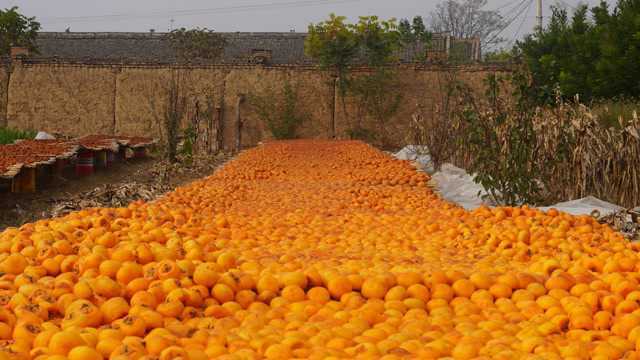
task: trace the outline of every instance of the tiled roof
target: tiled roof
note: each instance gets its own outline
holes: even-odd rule
[[[56,58],[68,60],[100,60],[130,62],[175,63],[175,54],[169,43],[165,38],[166,33],[100,33],[60,32],[40,32],[37,41],[40,54],[31,54],[32,58]],[[312,62],[304,53],[304,42],[307,34],[291,32],[279,33],[274,32],[256,33],[240,32],[236,33],[218,33],[226,37],[227,43],[222,60],[225,63],[248,63],[254,50],[266,50],[271,52],[270,64],[303,64]],[[415,51],[423,52],[422,46],[415,49],[409,47],[398,51],[397,55],[401,62],[409,62],[413,60]]]
[[[87,59],[170,63],[176,60],[174,52],[169,43],[165,38],[166,33],[65,33],[41,32],[38,37],[37,42],[40,53],[32,56],[36,58]],[[271,62],[275,64],[292,64],[309,62],[308,58],[304,56],[304,45],[305,33],[221,33],[227,41],[222,62],[247,62],[251,55],[253,50],[271,50],[272,56]]]

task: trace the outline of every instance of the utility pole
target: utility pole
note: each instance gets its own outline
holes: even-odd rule
[[[536,18],[537,20],[538,31],[542,31],[543,24],[542,7],[542,0],[537,0],[537,14]]]

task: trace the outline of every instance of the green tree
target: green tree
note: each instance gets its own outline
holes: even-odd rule
[[[566,9],[554,7],[549,24],[541,30],[529,35],[522,41],[517,43],[516,48],[531,72],[532,85],[539,103],[547,103],[555,101],[556,90],[560,90],[562,95],[571,98],[579,94],[581,99],[586,101],[599,98],[634,97],[640,96],[640,84],[637,80],[640,76],[640,0],[619,0],[614,9],[610,10],[605,1],[590,10],[584,5],[577,8],[570,17]]]
[[[323,22],[316,24],[310,24],[308,30],[308,35],[305,41],[305,53],[312,58],[318,61],[319,65],[325,69],[331,69],[335,71],[337,76],[340,93],[344,96],[346,92],[346,80],[349,67],[354,60],[358,53],[359,43],[352,26],[346,23],[346,18],[342,16],[337,16],[331,13],[329,19]]]
[[[334,70],[337,76],[338,92],[342,101],[343,114],[347,114],[346,97],[352,94],[361,107],[366,107],[366,112],[377,119],[388,118],[390,113],[395,112],[393,102],[387,104],[389,89],[384,87],[395,74],[384,72],[385,67],[395,60],[395,52],[401,46],[400,35],[395,19],[382,20],[375,16],[360,17],[358,22],[354,24],[347,23],[345,17],[331,14],[328,20],[317,24],[311,24],[305,44],[305,53],[319,63],[321,68]],[[353,80],[350,72],[351,66],[357,64],[367,64],[374,72],[363,75]],[[367,83],[370,88],[362,86]],[[359,117],[356,124],[360,124]],[[373,106],[372,101],[377,103]]]
[[[223,54],[226,43],[226,39],[221,35],[212,30],[205,28],[196,28],[192,29],[180,28],[172,31],[166,36],[175,52],[178,62],[211,61],[218,60]]]
[[[430,42],[432,38],[431,32],[427,30],[422,17],[420,16],[415,16],[411,22],[407,19],[400,20],[398,27],[399,38],[402,45],[412,50],[412,52],[416,58],[411,60],[420,60],[425,57],[426,54],[418,54],[418,49]]]
[[[14,7],[0,10],[0,56],[5,55],[9,55],[12,46],[26,47],[33,52],[37,52],[36,40],[37,34],[41,27],[39,22],[35,21],[35,17],[26,17],[18,12],[18,7]]]
[[[394,60],[394,52],[400,47],[400,34],[397,29],[397,25],[395,19],[385,20],[381,20],[376,16],[365,16],[359,18],[359,22],[353,26],[356,40],[362,50],[364,58],[364,62],[373,67],[378,67],[383,66]]]

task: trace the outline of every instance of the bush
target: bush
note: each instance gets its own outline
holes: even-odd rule
[[[419,103],[412,117],[410,136],[407,140],[408,144],[423,145],[422,149],[426,148],[433,164],[434,171],[438,171],[443,163],[452,159],[462,143],[459,117],[463,106],[463,95],[468,93],[469,89],[463,82],[459,80],[457,70],[451,69],[438,76],[437,89],[438,98],[434,98],[433,106],[429,108],[424,104]]]
[[[592,109],[579,102],[577,98],[567,101],[557,93],[552,105],[540,107],[532,106],[525,92],[531,88],[526,77],[516,73],[509,81],[492,76],[487,79],[487,94],[481,98],[468,91],[465,96],[465,109],[458,113],[463,144],[459,149],[470,162],[469,170],[476,174],[475,180],[485,187],[494,201],[500,204],[549,204],[570,199],[576,199],[591,195],[627,207],[637,206],[640,201],[640,120],[635,112],[630,118],[624,118],[615,126],[609,126],[598,114],[598,109]]]
[[[264,91],[260,93],[253,93],[249,95],[249,102],[258,115],[266,124],[275,139],[290,139],[295,138],[296,129],[307,118],[307,114],[300,110],[297,103],[297,90],[291,86],[290,81],[284,81],[283,88],[279,95],[273,88],[268,88]],[[277,101],[280,97],[281,101]]]
[[[486,189],[493,203],[509,205],[534,204],[540,201],[541,189],[537,177],[540,172],[536,158],[536,140],[533,121],[534,111],[524,109],[518,99],[510,102],[502,91],[508,89],[505,79],[491,74],[486,80],[486,98],[479,101],[468,92],[468,106],[463,111],[461,118],[464,131],[464,140],[471,157],[470,171],[475,174],[474,180]]]
[[[15,140],[24,139],[32,139],[38,134],[34,131],[30,130],[21,130],[9,128],[0,128],[0,144],[12,144]]]

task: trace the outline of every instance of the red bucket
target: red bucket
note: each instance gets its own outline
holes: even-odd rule
[[[78,155],[76,166],[76,176],[85,176],[93,174],[94,170],[94,163],[93,152],[89,150],[81,150]]]
[[[134,148],[134,158],[142,158],[146,157],[146,148],[142,147],[137,147],[139,148]]]

